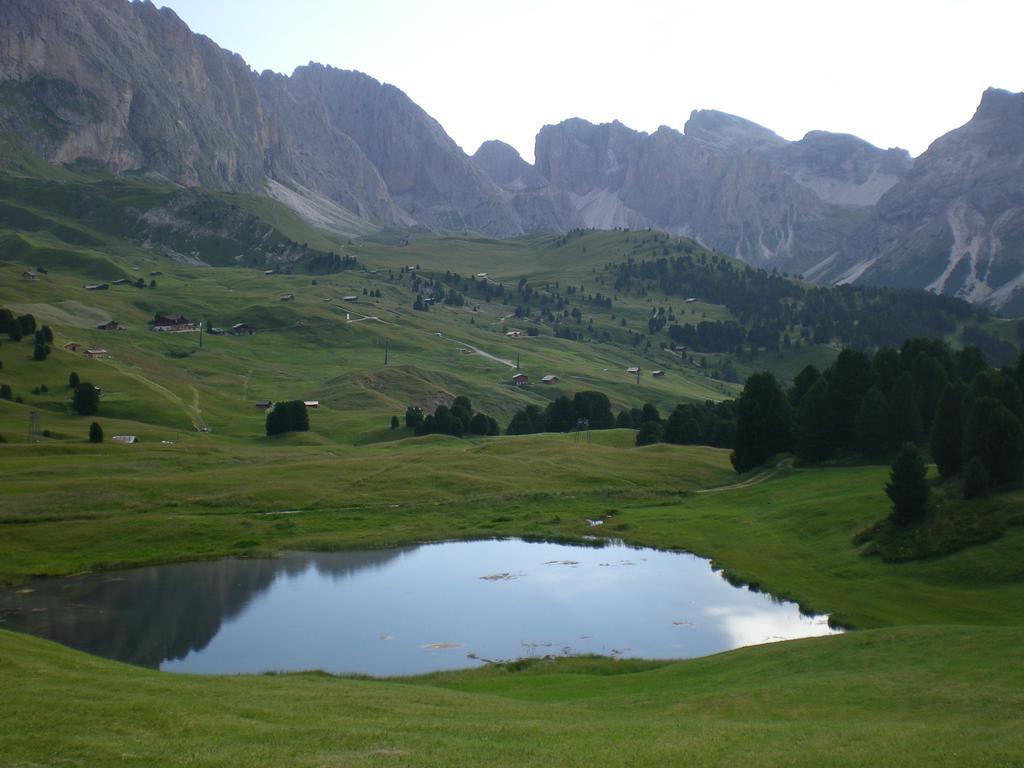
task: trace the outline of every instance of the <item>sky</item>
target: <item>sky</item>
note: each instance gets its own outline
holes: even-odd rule
[[[541,126],[576,116],[599,123],[615,120],[648,133],[665,124],[681,131],[692,109],[717,109],[756,121],[792,141],[815,129],[854,134],[884,148],[899,146],[918,156],[937,137],[969,120],[987,86],[1024,92],[1023,3],[1019,0],[861,0],[854,2],[791,0],[628,0],[519,0],[503,3],[475,0],[162,0],[194,30],[239,54],[257,71],[268,69],[287,74],[311,61],[363,72],[398,87],[435,118],[465,151],[472,154],[483,141],[498,138],[516,147],[527,161],[533,161],[534,138]]]

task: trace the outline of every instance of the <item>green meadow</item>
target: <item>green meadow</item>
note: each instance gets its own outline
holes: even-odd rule
[[[115,220],[124,206],[174,191],[134,181],[109,196],[122,203],[75,214],[52,185],[112,183],[69,173],[45,185],[7,179],[0,196],[0,305],[50,325],[56,336],[48,360],[33,361],[31,339],[0,342],[0,378],[14,393],[0,410],[0,585],[22,588],[27,579],[193,559],[269,556],[278,551],[384,547],[450,539],[518,536],[572,542],[594,535],[707,556],[730,578],[827,614],[850,631],[841,635],[761,646],[676,663],[589,657],[537,659],[417,678],[374,680],[305,674],[229,677],[179,676],[132,668],[0,629],[0,766],[69,765],[267,766],[450,765],[1024,765],[1024,525],[1024,489],[1016,487],[973,503],[976,515],[1000,515],[1008,524],[983,541],[939,557],[887,563],[857,537],[888,513],[885,465],[797,469],[788,461],[737,477],[723,449],[662,444],[637,448],[633,430],[479,438],[420,437],[389,423],[412,405],[427,411],[461,394],[504,427],[516,410],[591,388],[608,394],[615,411],[653,402],[665,416],[676,404],[733,397],[740,387],[713,376],[726,356],[688,356],[631,341],[657,306],[670,305],[694,318],[729,319],[726,307],[646,292],[616,295],[611,308],[586,304],[579,325],[608,333],[602,342],[532,336],[501,297],[414,312],[413,275],[479,275],[504,285],[572,285],[611,294],[600,273],[633,246],[638,233],[614,232],[496,242],[465,235],[381,233],[353,240],[311,229],[274,202],[218,195],[211,216],[237,205],[279,236],[358,259],[359,268],[327,274],[264,274],[230,249],[259,239],[244,220],[233,239],[212,245],[212,267],[189,263],[178,239],[138,243]],[[767,367],[787,382],[805,364],[827,365],[839,351],[831,344],[809,344],[733,361],[741,375]],[[263,400],[316,399],[309,432],[265,437]],[[258,329],[254,337],[148,331],[155,313],[176,313],[226,329],[242,321]],[[67,378],[73,373],[103,389],[97,417],[73,415]],[[145,282],[89,292],[84,285],[122,278]],[[99,446],[86,442],[92,420],[106,433]],[[511,384],[517,358],[529,386]],[[113,318],[126,330],[101,332],[96,326]],[[136,435],[136,446],[111,442],[113,435]],[[89,360],[81,349],[98,347],[108,355]],[[624,369],[642,367],[639,382]]]

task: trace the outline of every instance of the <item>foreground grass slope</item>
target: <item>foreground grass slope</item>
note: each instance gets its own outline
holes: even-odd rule
[[[9,684],[0,702],[0,762],[8,766],[41,764],[242,766],[481,765],[506,766],[674,765],[680,764],[809,766],[916,765],[1009,766],[1021,764],[1024,702],[1024,630],[999,628],[902,628],[757,647],[692,661],[665,664],[578,659],[536,663],[518,671],[499,668],[395,682],[337,679],[319,674],[229,678],[180,677],[141,670],[75,653],[56,645],[0,631],[0,677]]]

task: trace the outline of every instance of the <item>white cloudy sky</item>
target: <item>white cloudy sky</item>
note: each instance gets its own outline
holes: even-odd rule
[[[161,0],[195,29],[243,56],[252,67],[288,73],[310,60],[367,73],[399,87],[439,121],[469,154],[488,138],[507,140],[532,162],[534,136],[541,125],[576,116],[597,122],[616,120],[648,132],[663,124],[681,129],[692,108],[715,108],[752,119],[793,140],[813,129],[852,133],[883,147],[902,146],[919,155],[935,137],[967,121],[988,85],[1024,92],[1024,3],[1019,0],[865,0],[843,3],[822,0],[701,0],[605,2],[601,0],[521,0],[500,3],[481,0]]]

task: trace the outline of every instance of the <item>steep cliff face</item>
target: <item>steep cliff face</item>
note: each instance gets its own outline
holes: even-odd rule
[[[517,217],[491,181],[472,162],[436,121],[397,88],[381,83],[363,74],[315,65],[298,68],[285,83],[296,107],[294,119],[302,121],[313,119],[350,137],[380,173],[393,201],[417,223],[433,229],[467,229],[483,231],[502,238],[522,233]],[[322,155],[325,151],[318,141],[311,141],[304,148]]]
[[[909,170],[910,158],[904,151],[883,151],[852,137],[813,132],[800,142],[789,142],[753,122],[712,110],[695,111],[681,133],[665,126],[649,136],[619,124],[595,125],[576,119],[542,128],[536,143],[537,169],[555,189],[566,190],[586,227],[651,227],[689,236],[755,264],[800,271],[831,257],[865,211]]]
[[[521,222],[532,231],[562,232],[585,225],[576,212],[569,194],[557,190],[531,165],[525,162],[516,150],[508,144],[492,140],[483,143],[472,157],[473,163],[502,190],[504,198],[512,205]]]
[[[65,163],[94,162],[118,171],[148,169],[183,184],[256,189],[263,183],[265,146],[275,127],[262,108],[249,71],[241,58],[192,33],[170,10],[159,10],[149,3],[128,3],[121,0],[6,0],[0,6],[0,116],[48,160]]]
[[[6,0],[0,7],[0,121],[51,162],[96,164],[118,172],[145,170],[186,185],[271,193],[320,225],[349,226],[356,220],[382,225],[418,224],[437,229],[474,229],[505,237],[523,232],[517,215],[499,190],[428,115],[399,90],[361,74],[311,65],[299,69],[290,77],[254,73],[240,57],[191,32],[174,13],[145,2],[118,0]]]
[[[1020,312],[1024,310],[1024,94],[988,89],[971,121],[936,140],[915,162],[912,172],[881,199],[872,216],[845,250],[840,279],[920,287]]]

